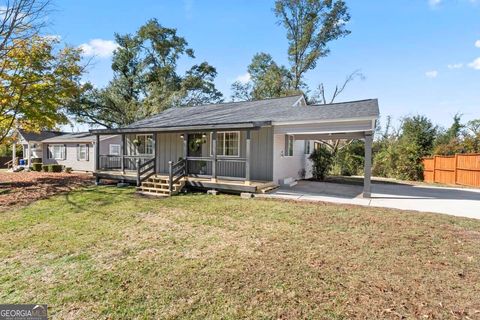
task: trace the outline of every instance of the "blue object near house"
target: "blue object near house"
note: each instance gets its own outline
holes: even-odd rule
[[[20,158],[19,163],[21,166],[25,165],[25,159],[21,159]]]

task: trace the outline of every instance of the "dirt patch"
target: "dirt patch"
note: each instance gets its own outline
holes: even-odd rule
[[[26,205],[36,200],[46,198],[56,194],[70,191],[75,188],[88,185],[93,182],[93,175],[85,173],[54,173],[32,172],[20,172],[16,173],[10,172],[0,172],[0,212],[18,206]]]

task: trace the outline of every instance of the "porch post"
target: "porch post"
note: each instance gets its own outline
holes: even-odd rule
[[[96,134],[95,139],[95,171],[98,171],[100,167],[100,141],[99,134]]]
[[[246,178],[245,183],[246,185],[250,185],[250,167],[251,147],[251,132],[252,131],[248,130],[246,132],[246,153],[245,172]]]
[[[185,164],[185,175],[189,174],[188,173],[188,163],[187,159],[188,153],[188,147],[187,142],[188,144],[187,137],[187,132],[184,132],[183,135],[183,152]]]
[[[215,131],[213,131],[212,136],[212,175],[211,180],[212,182],[216,182],[217,178],[216,170],[217,160],[217,132]]]
[[[154,174],[158,173],[157,172],[157,160],[158,150],[157,152],[158,144],[158,134],[155,132],[153,132],[154,146]]]
[[[16,141],[14,141],[12,147],[12,168],[14,168],[16,164]]]
[[[31,145],[29,141],[28,143],[27,152],[28,156],[27,161],[27,167],[30,167],[31,165]]]
[[[371,196],[371,177],[372,155],[372,150],[373,134],[371,133],[365,133],[365,148],[364,171],[364,184],[363,197],[366,198],[370,198]]]
[[[123,174],[125,174],[125,163],[126,145],[126,137],[124,133],[122,133],[121,138],[122,142],[121,149],[121,169]]]

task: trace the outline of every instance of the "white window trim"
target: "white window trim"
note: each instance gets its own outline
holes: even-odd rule
[[[235,133],[238,135],[237,148],[238,152],[237,155],[231,155],[217,154],[217,156],[228,158],[239,158],[241,153],[240,146],[241,136],[240,131],[218,131],[217,134],[217,143],[218,141],[218,135],[219,133],[224,134],[223,145],[223,153],[225,153],[225,134],[228,133]],[[210,156],[213,156],[213,132],[211,132],[210,135]]]
[[[311,154],[311,140],[305,140],[304,145],[304,154],[308,155]]]
[[[293,157],[295,153],[295,139],[293,135],[286,134],[285,137],[285,144],[284,157]],[[288,154],[288,150],[289,140],[291,136],[292,142],[292,154],[290,155]]]
[[[153,156],[155,153],[155,147],[156,149],[154,135],[152,134],[136,134],[135,137],[135,139],[138,139],[138,137],[145,136],[145,144],[149,136],[151,137],[153,142],[152,149],[152,153],[138,153],[139,156]],[[137,148],[138,150],[138,147]]]
[[[89,154],[88,156],[89,149],[88,144],[84,143],[80,143],[82,144],[78,144],[77,149],[78,157],[78,161],[89,161]],[[81,154],[80,150],[82,146],[83,147],[85,148],[85,159],[81,159]]]
[[[57,160],[66,160],[66,146],[63,144],[49,144],[47,150],[47,156],[52,156],[47,158]],[[57,158],[56,159],[54,150],[57,145],[57,147],[60,146],[63,150],[63,157]],[[50,150],[51,147],[51,152]]]
[[[111,155],[120,156],[121,154],[121,145],[119,144],[110,144],[109,147],[109,155]],[[118,153],[118,154],[112,152],[112,146],[114,147],[118,147],[119,152]]]

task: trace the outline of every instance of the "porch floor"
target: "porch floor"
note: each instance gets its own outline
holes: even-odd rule
[[[270,188],[278,186],[272,181],[263,181],[253,180],[246,184],[245,181],[239,180],[231,180],[223,178],[217,178],[215,182],[211,178],[205,177],[199,177],[187,176],[185,179],[187,187],[188,186],[201,189],[214,189],[222,191],[237,192],[249,192],[254,193],[261,192]],[[125,171],[125,173],[119,170],[117,171],[109,170],[111,171],[98,171],[93,174],[101,179],[122,180],[129,182],[136,182],[136,171]],[[156,174],[154,177],[168,178],[168,176],[160,174]]]

